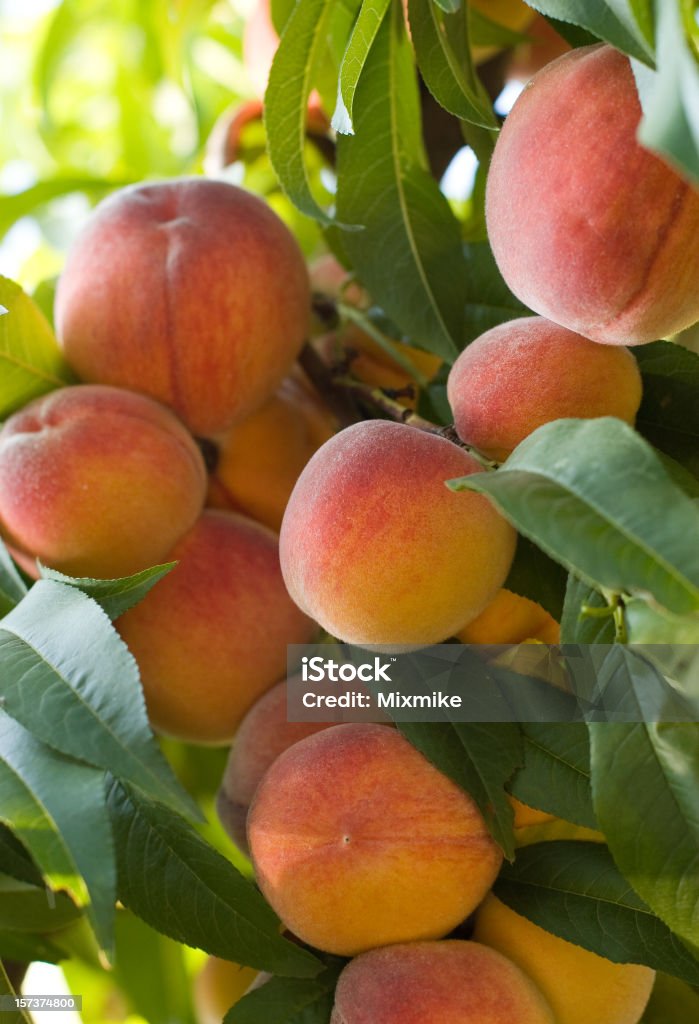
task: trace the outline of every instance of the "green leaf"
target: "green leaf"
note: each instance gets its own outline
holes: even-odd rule
[[[387,314],[417,345],[452,361],[460,348],[463,318],[462,284],[465,274],[459,224],[427,168],[420,130],[419,101],[411,48],[405,34],[400,3],[394,0],[390,16],[384,19],[365,64],[355,97],[355,136],[341,136],[337,141],[337,217],[346,224],[362,225],[363,230],[344,233],[344,246],[360,279]]]
[[[471,46],[497,47],[503,49],[528,41],[529,37],[523,32],[518,32],[496,21],[492,20],[471,4],[468,13]]]
[[[625,603],[624,611],[630,644],[637,645],[641,644],[656,645],[699,645],[699,614],[675,616],[661,609],[654,607],[639,599],[634,599]]]
[[[600,843],[573,841],[549,841],[519,849],[515,865],[505,865],[494,887],[495,895],[515,911],[551,933],[616,963],[635,963],[666,971],[691,983],[699,982],[699,964],[678,939],[633,891],[616,866],[607,848]]]
[[[455,116],[470,123],[497,131],[498,125],[489,97],[474,68],[469,42],[468,11],[465,5],[452,13],[446,12],[430,0],[409,0],[408,7],[412,39],[421,73],[428,88],[438,103]]]
[[[537,602],[559,622],[561,618],[566,588],[566,572],[560,565],[552,560],[534,544],[525,537],[518,536],[515,557],[504,587],[519,595]]]
[[[224,1018],[223,1024],[310,1024],[328,1024],[332,1010],[337,979],[346,961],[334,961],[314,979],[296,979],[273,977],[238,1001]]]
[[[264,102],[266,128],[269,156],[282,188],[299,210],[324,224],[329,224],[332,220],[320,206],[312,193],[304,159],[307,107],[316,63],[323,50],[328,23],[334,5],[323,0],[299,0],[289,18],[272,64]]]
[[[32,299],[15,283],[4,277],[0,277],[0,301],[9,311],[0,318],[0,420],[38,396],[70,382],[73,378],[58,346],[52,328]]]
[[[103,771],[69,759],[35,740],[24,728],[0,711],[0,759],[6,772],[12,772],[31,795],[32,800],[16,818],[10,813],[5,822],[20,835],[55,889],[65,883],[79,906],[85,906],[103,948],[111,948],[116,879],[110,822],[105,808]],[[33,833],[26,827],[26,809],[38,804],[63,847],[56,863],[49,868],[42,860],[45,848],[43,844],[35,845]],[[70,862],[72,878],[63,876],[66,855]]]
[[[4,1016],[3,1024],[32,1024],[30,1017],[23,1011],[8,1011]],[[13,989],[4,968],[2,961],[0,959],[0,995],[8,995],[13,996],[16,994]]]
[[[168,809],[140,797],[115,781],[108,792],[108,804],[112,818],[117,854],[119,897],[124,904],[155,929],[179,942],[202,949],[216,956],[282,975],[312,978],[322,967],[314,956],[281,937],[279,920],[261,895],[224,857],[202,840],[185,821]]]
[[[658,973],[652,994],[641,1024],[686,1024],[691,1021],[699,1019],[699,994],[687,985],[677,979],[667,975]]]
[[[82,914],[80,910],[65,893],[36,887],[9,877],[0,875],[0,930],[10,930],[29,933],[49,933],[60,930],[77,919]]]
[[[35,961],[41,961],[51,963],[57,963],[67,955],[61,948],[43,935],[31,934],[10,930],[0,932],[0,959],[22,963],[29,963]],[[3,1016],[3,1024],[5,1024],[7,1018]]]
[[[198,818],[198,808],[176,781],[155,742],[149,726],[136,663],[100,606],[74,587],[51,580],[40,580],[33,586],[23,601],[0,622],[0,692],[5,710],[35,736],[60,752],[104,769],[139,786],[149,795]]]
[[[513,723],[419,723],[397,722],[400,732],[436,767],[455,782],[475,800],[494,838],[509,859],[514,858],[513,811],[504,788],[522,763],[522,743],[518,727]]]
[[[435,4],[446,13],[453,13],[459,10],[462,6],[464,0],[435,0]]]
[[[657,72],[634,62],[634,71],[644,115],[638,133],[639,141],[674,166],[677,171],[696,187],[699,183],[699,123],[696,116],[697,105],[699,101],[699,64],[684,30],[679,2],[656,3],[657,43]]]
[[[525,439],[497,472],[481,473],[450,484],[456,489],[468,489],[487,494],[518,529],[579,577],[611,591],[653,597],[658,603],[679,615],[699,609],[699,508],[671,480],[654,450],[621,420],[608,417],[590,420],[558,420],[541,426]]]
[[[11,558],[4,544],[0,541],[0,618],[11,610],[27,594],[27,589]]]
[[[475,242],[465,245],[464,252],[466,263],[463,291],[465,298],[465,328],[464,343],[468,343],[486,331],[502,323],[530,314],[530,312],[510,291],[501,275],[487,242]]]
[[[114,190],[132,183],[132,179],[110,180],[82,175],[66,176],[41,181],[21,192],[2,196],[0,207],[0,237],[6,234],[13,225],[22,218],[33,214],[50,201],[74,193],[83,193],[96,200]]]
[[[0,824],[0,873],[8,875],[20,881],[40,887],[43,883],[41,874],[38,870],[29,856],[25,848],[19,841],[7,825]]]
[[[646,35],[649,21],[646,11],[649,6],[647,0],[633,0],[633,4],[625,0],[528,0],[529,5],[544,15],[580,26],[628,55],[635,57],[647,64],[651,64],[654,56],[652,43]]]
[[[616,863],[628,881],[653,910],[679,937],[696,944],[699,933],[699,788],[696,783],[699,773],[699,723],[654,723],[632,724],[597,723],[590,725],[592,782],[596,813]]]
[[[643,396],[636,423],[637,429],[656,446],[673,457],[697,476],[699,476],[699,410],[696,396],[699,389],[699,355],[678,344],[665,341],[660,341],[637,347],[635,354],[643,378]]]
[[[615,622],[607,601],[599,591],[571,573],[568,577],[561,626],[561,642],[565,644],[610,644],[615,642]]]
[[[368,55],[380,26],[389,8],[391,0],[366,0],[362,5],[344,54],[339,77],[337,104],[332,120],[332,126],[338,133],[353,134],[352,119],[353,103],[357,85]]]
[[[521,727],[524,743],[524,766],[517,772],[509,788],[513,795],[528,805],[579,825],[594,829],[598,827],[592,801],[590,774],[590,749],[587,727],[581,723],[523,723]]]
[[[128,577],[111,580],[69,577],[56,570],[40,565],[40,569],[42,578],[68,585],[80,590],[99,604],[112,621],[141,601],[155,584],[172,570],[177,563],[171,562],[147,569]]]

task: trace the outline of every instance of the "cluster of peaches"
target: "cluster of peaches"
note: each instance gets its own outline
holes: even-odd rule
[[[503,589],[514,556],[515,531],[483,495],[449,490],[444,482],[482,470],[484,459],[500,463],[536,426],[561,417],[615,416],[633,423],[641,398],[639,367],[626,346],[669,336],[699,318],[696,274],[699,194],[634,140],[640,112],[629,61],[607,46],[574,51],[537,74],[506,121],[491,165],[487,201],[488,234],[503,276],[514,293],[540,315],[507,322],[470,343],[449,372],[448,391],[458,439],[402,422],[371,418],[341,429],[295,362],[310,330],[311,286],[304,258],[286,227],[258,198],[222,181],[191,179],[128,188],[100,204],[70,254],[56,296],[56,332],[80,384],[52,392],[11,417],[0,432],[0,531],[21,565],[36,575],[36,560],[73,576],[118,578],[170,560],[177,566],[115,624],[139,664],[148,712],[156,730],[199,744],[235,741],[219,798],[220,813],[236,842],[250,853],[259,886],[287,928],[302,941],[329,953],[352,958],[338,985],[333,1024],[638,1024],[654,980],[650,968],[611,963],[540,930],[489,895],[503,859],[474,801],[387,725],[290,725],[285,714],[286,646],[327,634],[351,643],[414,647],[457,637],[467,643],[556,642],[558,626],[543,610]],[[316,355],[330,366],[342,346],[349,373],[378,388],[403,389],[405,361],[428,379],[440,361],[398,342],[395,360],[359,331],[315,339]],[[352,295],[326,261],[314,284],[350,303]],[[515,824],[527,827],[532,811],[518,806]],[[477,911],[472,939],[462,925]]]

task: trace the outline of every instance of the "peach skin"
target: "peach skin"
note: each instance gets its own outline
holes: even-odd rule
[[[534,984],[516,965],[487,947],[471,941],[448,940],[395,945],[364,953],[345,967],[338,981],[331,1024],[558,1024],[546,1001]]]
[[[247,415],[272,394],[302,348],[310,321],[310,288],[304,258],[291,232],[261,199],[233,185],[209,179],[187,178],[127,187],[100,203],[70,250],[56,293],[56,330],[68,360],[81,379],[143,391],[173,407],[195,435],[214,434]]]
[[[285,925],[299,938],[327,952],[348,956],[389,943],[442,937],[473,911],[493,883],[503,858],[472,798],[434,767],[393,728],[379,725],[349,724],[333,726],[294,744],[276,759],[258,786],[248,817],[248,838],[258,885]]]
[[[143,601],[120,617],[116,626],[138,662],[149,716],[154,729],[185,741],[203,743],[229,743],[244,715],[258,697],[286,674],[287,644],[309,642],[316,628],[291,601],[284,586],[279,566],[277,538],[272,531],[242,516],[220,511],[207,511],[167,555],[179,564],[151,590]]]
[[[0,530],[24,566],[37,557],[48,566],[74,576],[106,578],[126,576],[166,560],[172,545],[192,526],[201,509],[205,493],[206,473],[201,453],[182,423],[166,408],[144,396],[111,387],[77,385],[50,392],[8,419],[0,432]]]
[[[556,1024],[590,1024],[594,1021],[606,1024],[639,1024],[654,984],[655,972],[648,967],[632,964],[617,964],[551,934],[515,912],[491,894],[482,906],[477,917],[474,938],[506,956],[531,978],[543,993],[554,1011]]]
[[[503,461],[522,440],[544,423],[561,418],[593,418],[601,416],[615,416],[633,425],[642,398],[642,382],[637,362],[629,350],[622,346],[603,346],[541,317],[523,317],[501,324],[478,337],[460,354],[449,373],[447,392],[457,431],[462,440],[494,460]]]
[[[667,163],[637,143],[636,134],[642,113],[629,59],[611,46],[597,45],[573,50],[548,64],[531,79],[506,119],[495,148],[487,181],[486,212],[488,234],[496,260],[507,285],[528,307],[567,328],[599,342],[620,345],[640,344],[671,335],[699,320],[699,191],[679,176]]]
[[[487,500],[471,492],[452,493],[444,481],[479,471],[480,465],[463,450],[441,437],[403,424],[374,420],[356,424],[338,433],[315,454],[301,474],[288,503],[280,536],[280,557],[285,580],[292,598],[333,636],[358,645],[419,646],[442,641],[461,628],[468,617],[475,618],[494,597],[507,575],[514,554],[515,532]]]

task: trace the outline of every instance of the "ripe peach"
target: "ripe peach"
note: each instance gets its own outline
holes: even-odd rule
[[[319,449],[302,472],[289,500],[280,535],[280,557],[285,581],[295,602],[333,635],[353,644],[425,645],[446,639],[486,607],[506,578],[514,553],[515,531],[483,497],[470,492],[453,493],[444,485],[446,480],[479,471],[479,464],[460,448],[441,437],[402,424],[375,420],[348,426]]]
[[[600,345],[541,317],[523,317],[504,323],[482,334],[459,355],[449,374],[447,392],[457,431],[462,440],[494,459],[502,462],[527,435],[546,422],[565,417],[592,418],[600,416],[615,416],[633,425],[641,401],[642,383],[637,361],[627,348]]]
[[[642,114],[629,59],[608,45],[597,45],[573,50],[547,65],[531,80],[509,114],[495,148],[487,183],[486,214],[489,238],[500,270],[512,291],[531,309],[566,327],[596,341],[611,344],[639,344],[671,335],[699,319],[697,267],[699,260],[699,191],[678,176],[668,164],[638,144],[635,134]]]
[[[327,296],[335,300],[341,300],[349,305],[362,309],[370,305],[370,299],[365,291],[353,278],[350,272],[343,267],[334,255],[328,252],[316,257],[309,266],[309,275],[313,293]]]
[[[248,810],[258,785],[265,773],[280,754],[297,742],[329,727],[335,723],[289,722],[287,716],[287,683],[283,680],[262,696],[246,714],[235,737],[217,797],[217,812],[226,831],[241,850],[248,852],[246,825]]]
[[[297,243],[282,221],[257,197],[226,182],[194,178],[128,187],[99,204],[70,251],[56,294],[56,328],[69,361],[82,379],[143,391],[173,407],[195,434],[215,433],[248,414],[270,396],[292,364],[305,339],[309,323],[310,295],[306,266]]]
[[[194,979],[193,998],[198,1024],[220,1024],[227,1011],[245,995],[260,973],[251,967],[245,966],[210,955],[201,970]]]
[[[356,958],[343,970],[337,986],[331,1024],[558,1024],[544,998],[530,979],[511,962],[487,947],[471,941],[448,940],[436,942],[419,942],[372,950]]]
[[[520,644],[531,638],[547,644],[557,644],[560,639],[560,626],[544,608],[534,601],[502,588],[482,613],[454,634],[462,643],[482,645]]]
[[[617,964],[551,934],[515,912],[492,895],[484,903],[477,916],[474,939],[498,951],[518,965],[536,984],[543,993],[554,1011],[556,1024],[588,1024],[592,1021],[603,1021],[607,1024],[639,1024],[653,986],[655,972],[648,967],[631,964]]]
[[[207,502],[208,506],[239,511],[277,531],[280,527],[287,502],[299,474],[314,452],[333,435],[337,425],[332,416],[305,378],[299,373],[285,378],[273,396],[261,407],[245,419],[214,439],[218,450],[217,464],[210,475]]]
[[[349,956],[388,943],[441,937],[473,911],[494,881],[503,858],[473,800],[394,730],[383,725],[349,724],[334,726],[298,742],[278,757],[259,784],[248,818],[248,837],[259,886],[286,926],[301,939],[330,953]]]
[[[185,428],[169,410],[141,395],[114,388],[98,386],[70,386],[47,394],[9,418],[0,432],[0,529],[22,563],[35,558],[69,575],[107,578],[128,575],[165,560],[173,544],[192,526],[202,507],[207,479],[202,455]]]
[[[310,642],[315,626],[297,609],[286,592],[279,567],[277,539],[271,530],[241,516],[219,511],[207,511],[168,554],[179,563],[139,604],[121,616],[116,625],[139,664],[149,717],[156,730],[190,742],[221,743],[231,740],[243,716],[258,697],[286,674],[286,644]]]

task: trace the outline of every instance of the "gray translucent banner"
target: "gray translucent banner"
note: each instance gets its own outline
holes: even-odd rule
[[[288,648],[288,717],[289,721],[330,722],[382,721],[429,722],[451,721],[474,722],[699,722],[699,647],[692,645],[567,645],[555,646],[536,643],[504,647],[444,644],[408,652],[386,653],[385,648],[362,648],[341,644],[293,645]]]

